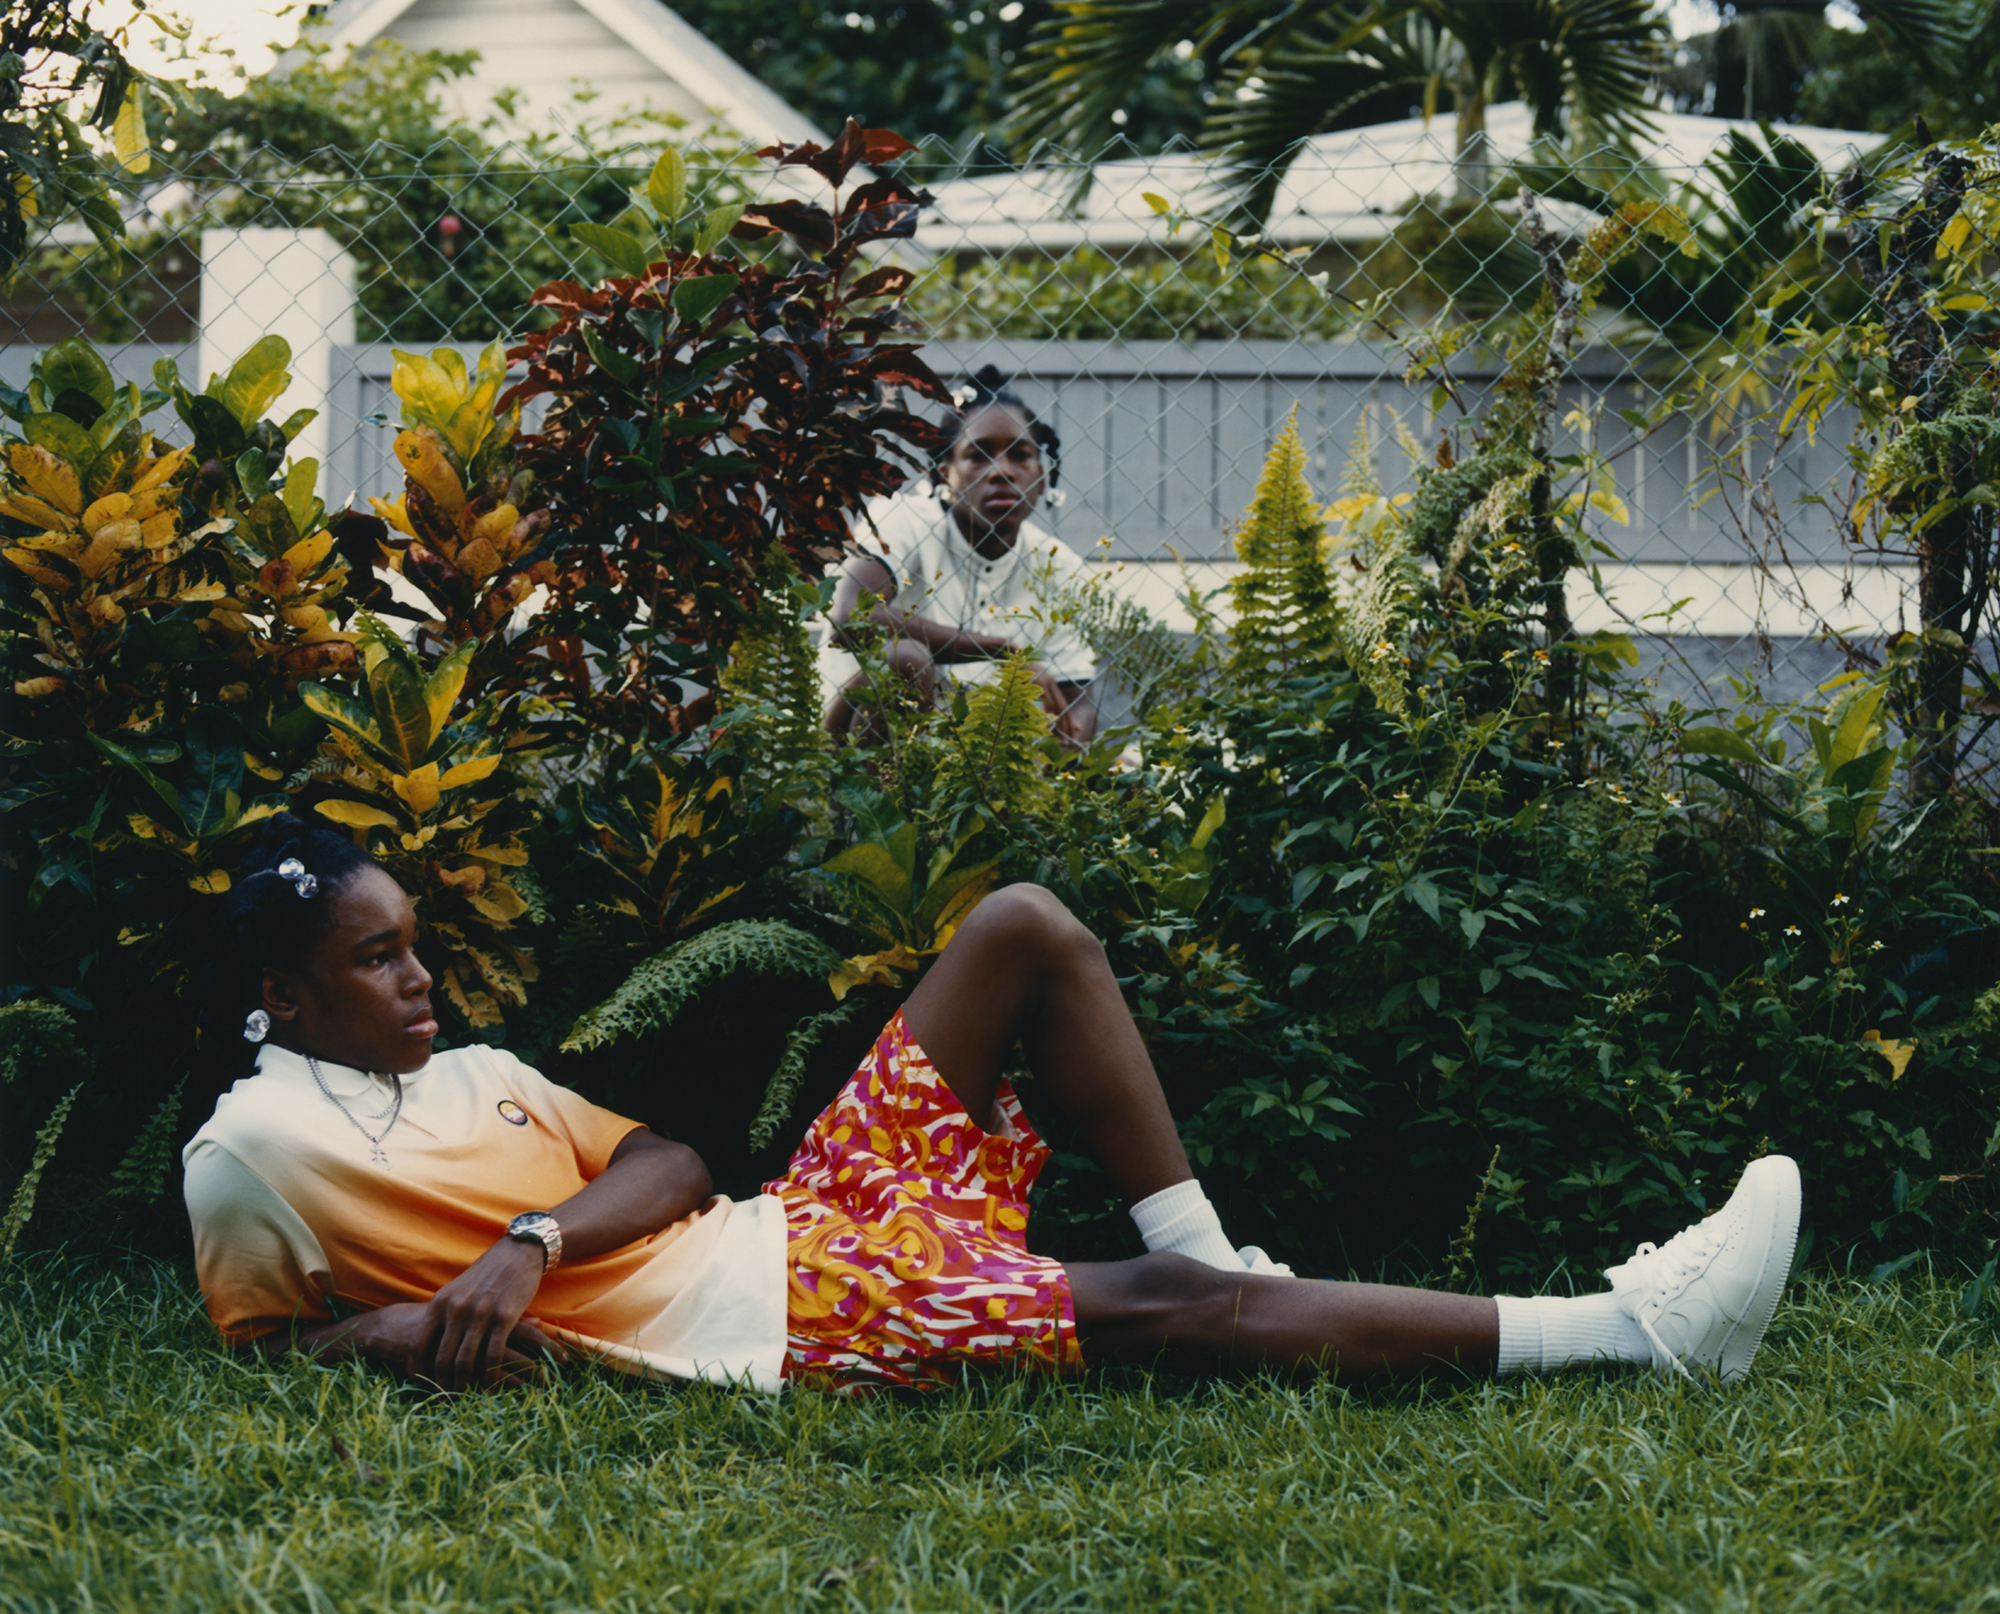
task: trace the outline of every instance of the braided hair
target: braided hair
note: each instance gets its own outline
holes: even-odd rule
[[[288,812],[268,820],[256,847],[236,873],[211,926],[211,947],[202,978],[201,1047],[221,1075],[244,1076],[254,1063],[257,1047],[243,1037],[246,1017],[261,1005],[264,970],[302,971],[317,943],[334,928],[334,897],[362,868],[380,865],[347,836]],[[302,897],[298,883],[277,871],[280,863],[295,857],[317,883],[311,895]]]
[[[996,406],[1019,413],[1047,463],[1047,479],[1050,489],[1060,486],[1061,448],[1059,434],[1038,416],[1012,388],[1010,380],[994,365],[984,365],[953,391],[953,407],[946,420],[953,429],[951,439],[933,463],[933,481],[942,481],[944,466],[955,449],[967,420],[985,408]]]

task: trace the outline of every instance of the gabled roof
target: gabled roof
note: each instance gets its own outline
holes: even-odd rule
[[[389,37],[416,48],[479,50],[482,58],[469,83],[474,95],[506,88],[522,91],[531,115],[562,107],[579,86],[599,97],[585,109],[592,115],[647,105],[699,119],[708,112],[748,140],[829,141],[826,134],[659,0],[337,0],[313,26],[314,38],[329,46],[355,48]]]
[[[1143,193],[1150,191],[1198,212],[1219,213],[1225,205],[1214,158],[1206,153],[1184,152],[1099,162],[1080,210],[1067,206],[1075,167],[1059,166],[934,184],[935,210],[927,213],[919,241],[940,250],[1059,251],[1086,244],[1113,252],[1162,242],[1162,230]],[[1449,115],[1431,119],[1413,118],[1320,135],[1304,143],[1277,192],[1268,228],[1286,246],[1380,239],[1408,203],[1420,197],[1453,194],[1455,126]],[[1736,131],[1761,144],[1758,123],[1656,112],[1656,132],[1636,141],[1638,162],[1658,168],[1671,179],[1700,179],[1702,164]],[[1836,170],[1884,141],[1880,134],[1789,125],[1776,130],[1807,148],[1823,165]],[[1516,101],[1491,107],[1486,123],[1491,162],[1504,165],[1528,156],[1533,141],[1532,114]]]

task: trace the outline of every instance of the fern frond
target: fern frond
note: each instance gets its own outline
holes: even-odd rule
[[[1248,689],[1265,689],[1297,671],[1320,664],[1338,652],[1342,642],[1340,609],[1325,558],[1327,532],[1323,515],[1306,476],[1307,455],[1298,432],[1295,405],[1269,451],[1237,547],[1244,568],[1231,585],[1238,614],[1228,634],[1231,675]]]
[[[742,920],[727,922],[675,943],[644,962],[604,1001],[580,1016],[561,1045],[564,1052],[584,1051],[668,1028],[689,1004],[721,982],[740,976],[812,977],[823,981],[842,958],[834,948],[805,932],[778,921]]]
[[[114,1174],[108,1195],[113,1198],[136,1201],[140,1205],[152,1205],[164,1193],[176,1156],[174,1147],[186,1077],[182,1078],[150,1116]]]
[[[1028,659],[1018,654],[1002,663],[997,679],[968,691],[964,718],[948,726],[943,738],[943,752],[936,778],[937,799],[947,802],[970,795],[1003,822],[1016,813],[1031,813],[1043,804],[1048,793],[1039,749],[1052,728]]]
[[[1063,584],[1048,567],[1031,571],[1029,584],[1046,616],[1063,621],[1081,638],[1099,664],[1131,692],[1133,712],[1141,717],[1162,699],[1171,699],[1196,687],[1205,666],[1204,646],[1199,638],[1191,645],[1142,605],[1119,592],[1110,575],[1100,572],[1081,583]]]
[[[1343,648],[1349,667],[1385,709],[1400,716],[1407,708],[1402,657],[1410,619],[1420,597],[1423,580],[1420,557],[1408,525],[1400,520],[1387,520],[1377,527],[1370,542],[1364,578],[1348,608]]]
[[[22,1085],[31,1072],[80,1069],[84,1059],[69,1011],[59,1004],[45,1000],[27,999],[0,1008],[0,1081],[11,1086]]]
[[[817,654],[796,587],[803,579],[786,551],[775,546],[759,573],[764,592],[721,677],[722,719],[733,747],[744,760],[742,782],[751,795],[781,794],[793,801],[825,802],[832,754],[831,740],[824,729]]]
[[[767,1084],[760,1106],[749,1127],[748,1146],[753,1153],[765,1147],[788,1115],[806,1072],[806,1062],[824,1035],[872,1008],[864,996],[851,996],[833,1008],[807,1017],[797,1023],[787,1038],[783,1054]]]
[[[0,1263],[11,1259],[19,1238],[32,1216],[42,1173],[53,1156],[57,1142],[82,1084],[78,1082],[58,1103],[36,1137],[35,1149],[28,1168],[17,1187],[9,1206],[4,1222],[0,1222]]]
[[[1374,405],[1367,405],[1361,410],[1342,475],[1341,486],[1343,493],[1352,497],[1370,499],[1384,497],[1375,455]],[[1403,429],[1401,419],[1397,416],[1397,426]]]

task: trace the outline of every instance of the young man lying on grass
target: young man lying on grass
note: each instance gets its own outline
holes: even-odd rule
[[[1733,1381],[1749,1370],[1789,1272],[1801,1204],[1797,1167],[1782,1156],[1755,1161],[1722,1211],[1611,1270],[1609,1292],[1582,1298],[1490,1299],[1368,1284],[1302,1281],[1255,1250],[1232,1249],[1190,1169],[1152,1067],[1097,941],[1045,890],[1015,885],[981,903],[775,1180],[747,1202],[711,1194],[708,1172],[694,1152],[554,1085],[504,1051],[475,1046],[439,1054],[411,903],[393,879],[346,838],[289,816],[278,820],[231,890],[209,979],[210,1023],[249,1040],[257,1068],[224,1096],[183,1157],[201,1284],[214,1320],[232,1343],[374,1360],[451,1390],[493,1384],[579,1353],[633,1370],[690,1378],[926,1387],[957,1383],[968,1366],[1076,1373],[1090,1363],[1169,1357],[1215,1370],[1273,1367],[1353,1377],[1440,1369],[1483,1374],[1626,1360]],[[1028,1253],[1026,1192],[1048,1156],[1001,1072],[1016,1044],[1129,1204],[1149,1253],[1123,1262],[1063,1265]]]

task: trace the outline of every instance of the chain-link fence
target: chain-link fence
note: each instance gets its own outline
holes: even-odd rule
[[[1286,170],[1267,229],[1294,263],[1221,261],[1204,221],[1226,212],[1210,160],[1193,152],[983,168],[924,150],[936,201],[904,255],[923,270],[908,300],[941,376],[996,364],[1060,434],[1063,502],[1038,517],[1085,557],[1116,567],[1118,589],[1172,624],[1186,626],[1185,587],[1216,588],[1234,569],[1233,536],[1274,433],[1293,407],[1329,500],[1365,459],[1388,492],[1404,489],[1446,425],[1490,402],[1505,361],[1474,341],[1451,359],[1451,385],[1408,375],[1407,332],[1466,327],[1497,343],[1541,290],[1540,267],[1522,232],[1524,186],[1559,233],[1579,241],[1616,197],[1653,196],[1688,214],[1695,252],[1651,243],[1608,276],[1565,382],[1558,452],[1603,494],[1590,516],[1601,550],[1571,590],[1577,626],[1629,631],[1666,687],[1693,696],[1746,669],[1775,697],[1803,695],[1888,633],[1915,626],[1915,571],[1907,557],[1860,542],[1848,514],[1850,420],[1780,431],[1774,409],[1783,320],[1767,312],[1799,254],[1811,255],[1830,176],[1867,157],[1873,137],[1668,117],[1644,149],[1560,160],[1536,146],[1520,109],[1499,107],[1474,160],[1453,149],[1450,120],[1390,124],[1309,141]],[[427,152],[208,153],[156,178],[116,250],[58,235],[44,242],[0,311],[0,380],[20,387],[36,348],[77,332],[97,340],[120,377],[145,378],[159,357],[203,378],[271,330],[292,342],[294,384],[284,406],[321,411],[294,449],[319,459],[330,505],[397,488],[391,349],[478,345],[536,322],[528,296],[543,281],[607,271],[572,227],[616,221],[657,150],[585,155],[499,145],[443,145]],[[694,182],[715,202],[771,191],[777,179],[748,147],[689,149]]]

